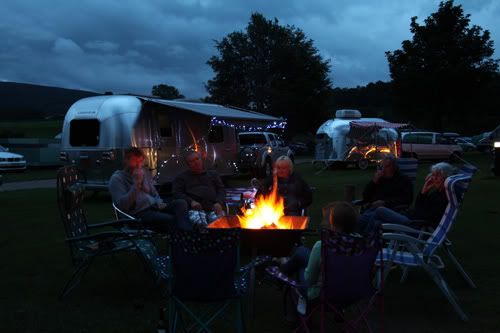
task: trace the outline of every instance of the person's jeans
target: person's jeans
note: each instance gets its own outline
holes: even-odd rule
[[[176,227],[182,230],[192,230],[192,224],[189,220],[188,215],[188,206],[186,200],[176,199],[167,203],[167,205],[164,209],[160,210],[152,208],[139,212],[135,216],[141,219],[142,223],[147,227],[159,232],[166,233],[170,232]]]
[[[408,217],[391,209],[384,207],[379,207],[377,208],[372,208],[367,210],[361,215],[360,220],[360,232],[365,234],[375,230],[379,228],[382,224],[387,223],[406,225],[410,225],[411,221]]]
[[[305,286],[306,283],[304,275],[308,262],[311,250],[303,245],[297,246],[287,262],[280,266],[280,270],[284,273],[288,275],[297,275],[297,281],[300,285]],[[300,290],[303,295],[307,295],[307,288],[306,286]]]

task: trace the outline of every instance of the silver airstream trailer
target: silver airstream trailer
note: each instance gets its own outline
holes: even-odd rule
[[[159,185],[170,183],[185,167],[182,153],[191,149],[199,151],[204,158],[207,168],[217,170],[220,175],[234,175],[237,171],[237,163],[239,152],[239,146],[236,130],[240,128],[262,128],[269,124],[280,122],[282,119],[254,112],[212,104],[166,100],[130,95],[107,95],[81,99],[72,105],[65,116],[63,127],[60,158],[67,163],[79,166],[83,170],[88,189],[106,189],[108,181],[114,170],[122,168],[123,151],[131,146],[141,148],[146,154],[146,162]]]
[[[356,164],[359,168],[363,169],[367,168],[370,162],[376,162],[382,159],[386,155],[390,154],[396,157],[400,155],[400,138],[397,128],[404,126],[404,124],[397,124],[388,122],[380,118],[362,118],[361,112],[357,110],[348,109],[336,110],[336,115],[334,119],[329,119],[318,128],[316,135],[316,139],[315,158],[312,162],[323,164],[327,166],[336,162],[340,162],[350,164]]]

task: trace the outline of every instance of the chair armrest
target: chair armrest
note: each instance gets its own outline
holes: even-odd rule
[[[404,225],[398,224],[382,224],[382,228],[384,232],[387,231],[399,231],[405,233],[415,234],[422,235],[432,236],[432,233],[427,232]]]
[[[266,268],[266,273],[271,277],[274,279],[286,284],[294,288],[296,288],[307,287],[297,283],[295,280],[291,279],[285,274],[281,272],[277,266],[271,266]]]
[[[430,243],[425,240],[415,238],[406,234],[396,233],[383,233],[382,238],[386,240],[400,242],[404,242],[406,246],[410,245],[411,247],[415,246],[416,248],[417,244],[424,245],[430,244],[434,244],[438,245],[435,243]],[[416,249],[420,252],[420,250]]]
[[[93,234],[88,235],[80,236],[65,238],[65,242],[66,241],[70,243],[89,240],[93,240],[97,241],[102,240],[108,238],[114,238],[114,239],[118,238],[129,239],[128,235],[118,231],[107,231],[109,232],[104,232]]]
[[[358,200],[354,200],[350,203],[353,205],[357,206],[361,206],[367,204],[368,202],[362,199],[356,199]]]
[[[90,229],[114,226],[120,227],[129,224],[138,224],[139,226],[143,226],[140,224],[142,220],[138,219],[120,219],[118,220],[113,220],[95,224],[89,224],[87,227]]]

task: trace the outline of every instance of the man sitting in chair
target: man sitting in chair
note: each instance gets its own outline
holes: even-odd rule
[[[301,215],[303,209],[307,208],[312,202],[312,191],[308,184],[303,180],[301,176],[294,172],[293,167],[293,163],[289,157],[285,156],[281,156],[277,158],[274,167],[274,174],[277,178],[278,194],[283,197],[285,206],[284,211],[285,215],[293,215],[297,216]],[[271,176],[264,180],[257,193],[256,196],[262,195],[268,195],[273,189],[274,178]]]
[[[414,208],[404,213],[400,213],[385,207],[379,207],[361,219],[361,232],[367,232],[377,228],[384,223],[401,224],[416,227],[422,227],[426,226],[434,228],[439,224],[448,204],[448,200],[446,194],[444,185],[446,178],[452,174],[454,169],[451,165],[445,162],[435,164],[431,168],[431,173],[427,176],[424,184],[416,199]]]
[[[134,147],[125,151],[124,160],[124,166],[123,170],[118,170],[113,173],[109,183],[109,190],[112,196],[112,200],[116,207],[128,214],[140,219],[142,223],[146,227],[159,232],[168,232],[175,226],[186,231],[192,228],[188,218],[186,202],[179,200],[173,200],[166,204],[160,197],[153,184],[151,174],[143,168],[144,158],[144,153],[139,149]]]
[[[409,206],[413,199],[413,186],[410,179],[407,176],[400,174],[398,166],[394,157],[388,156],[382,161],[382,170],[377,170],[372,179],[366,186],[363,192],[363,201],[368,202],[368,210],[374,209],[378,207],[386,207],[392,209],[397,209],[398,206]]]
[[[218,217],[224,215],[225,197],[225,190],[221,179],[216,171],[208,170],[205,169],[201,155],[195,151],[191,151],[186,154],[185,159],[189,169],[177,176],[173,183],[173,191],[175,197],[186,201],[190,210],[190,217],[193,222],[210,223]],[[199,215],[191,213],[202,213],[201,218],[195,218]]]

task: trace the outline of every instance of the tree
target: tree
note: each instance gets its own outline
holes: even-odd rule
[[[401,49],[386,53],[393,82],[393,90],[397,108],[420,126],[430,126],[437,130],[443,130],[445,122],[448,129],[459,130],[471,125],[468,121],[478,117],[477,112],[472,117],[469,111],[476,111],[482,102],[480,98],[482,87],[490,85],[497,75],[498,61],[491,58],[494,52],[493,44],[489,31],[475,25],[470,26],[470,15],[464,13],[461,5],[454,5],[453,1],[444,1],[439,4],[438,11],[426,18],[423,25],[417,24],[417,17],[411,17],[410,31],[413,35],[412,40],[403,40]]]
[[[290,132],[309,130],[315,125],[311,123],[321,111],[327,101],[331,83],[328,77],[330,67],[329,62],[322,59],[312,41],[299,29],[291,25],[281,26],[277,19],[269,20],[259,13],[253,13],[245,31],[232,32],[221,40],[214,43],[220,55],[212,56],[207,62],[213,69],[215,77],[207,82],[206,88],[210,95],[208,101],[245,108],[277,116],[284,116],[288,118]]]
[[[154,85],[152,88],[152,95],[155,96],[166,99],[175,99],[184,98],[184,95],[180,94],[179,90],[176,87],[165,84],[160,84],[158,85]]]

